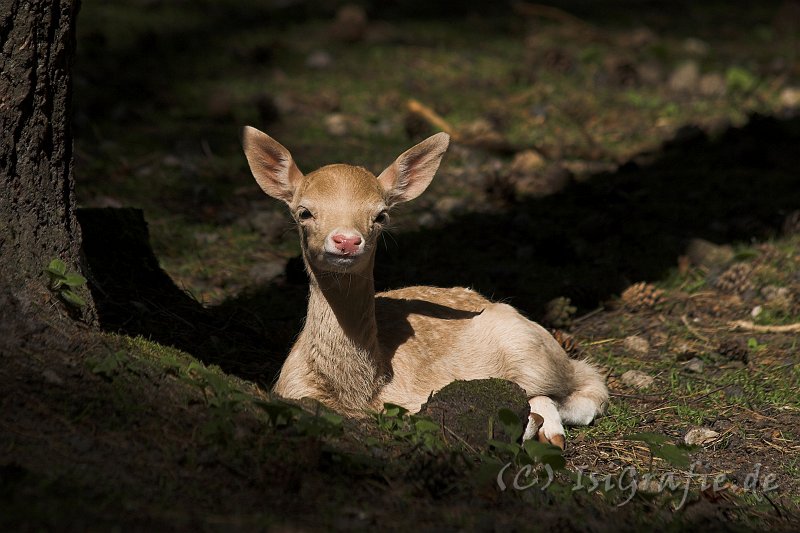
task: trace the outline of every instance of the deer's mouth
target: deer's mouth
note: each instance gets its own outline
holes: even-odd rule
[[[351,253],[335,252],[326,251],[321,254],[321,261],[325,266],[332,267],[337,270],[347,269],[359,262],[366,255],[363,250]]]

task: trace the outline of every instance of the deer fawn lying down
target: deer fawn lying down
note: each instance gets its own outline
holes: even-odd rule
[[[379,233],[388,221],[388,210],[396,204],[414,199],[428,187],[450,142],[447,134],[440,132],[408,150],[377,177],[363,168],[344,164],[327,165],[304,176],[287,150],[268,135],[250,126],[244,128],[243,148],[255,179],[267,194],[286,203],[299,227],[303,257],[311,281],[306,323],[283,366],[274,391],[285,398],[312,397],[335,410],[355,417],[382,408],[385,402],[396,404],[416,413],[432,393],[453,381],[495,377],[514,381],[528,393],[531,413],[524,438],[534,438],[564,447],[564,424],[586,425],[603,412],[609,398],[603,378],[591,364],[571,359],[547,331],[508,305],[492,302],[468,288],[412,287],[374,294],[373,267]]]

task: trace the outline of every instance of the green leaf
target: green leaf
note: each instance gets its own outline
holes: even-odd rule
[[[271,425],[276,426],[288,425],[292,422],[293,416],[297,409],[285,404],[274,402],[267,402],[259,400],[255,400],[254,403],[267,413]]]
[[[75,307],[81,308],[86,306],[86,302],[76,293],[71,290],[63,290],[59,293],[62,299],[69,304]]]
[[[110,354],[101,360],[100,361],[96,361],[92,364],[91,369],[92,373],[101,375],[110,378],[116,375],[125,362],[125,357],[124,352],[119,351]]]
[[[335,413],[329,412],[324,412],[319,416],[328,423],[334,426],[338,427],[342,425],[343,421],[343,417]]]
[[[519,418],[516,413],[507,408],[503,408],[498,411],[498,418],[506,433],[510,438],[512,442],[516,442],[521,437],[523,432],[522,425]]]
[[[440,429],[439,425],[432,421],[428,419],[424,418],[418,418],[415,423],[415,428],[419,433],[423,433],[438,432]]]
[[[729,88],[733,91],[747,92],[755,88],[758,83],[758,79],[746,69],[736,66],[735,66],[728,69],[726,73],[726,82]]]
[[[401,406],[389,403],[384,403],[384,415],[388,417],[393,417],[402,418],[409,411]]]
[[[654,457],[658,457],[666,461],[672,465],[679,468],[687,468],[691,462],[687,450],[671,444],[665,444],[661,446],[650,449]]]
[[[61,260],[56,258],[51,261],[47,267],[46,271],[53,274],[57,276],[64,276],[66,273],[67,265]]]
[[[78,274],[74,273],[70,273],[65,276],[63,283],[71,287],[81,286],[86,284],[87,280],[82,276]]]
[[[531,440],[528,440],[523,443],[523,447],[529,457],[536,461],[546,464],[557,470],[565,468],[566,464],[562,450],[556,446],[549,444]]]
[[[520,447],[514,443],[509,443],[493,439],[489,439],[487,442],[488,445],[495,449],[499,451],[503,451],[511,453],[515,458],[520,451]]]

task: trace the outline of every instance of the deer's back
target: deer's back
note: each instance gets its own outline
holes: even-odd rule
[[[492,346],[469,342],[475,335],[479,323],[498,305],[475,292],[465,288],[409,287],[376,295],[376,315],[378,327],[378,338],[383,357],[387,358],[394,374],[385,388],[381,400],[406,406],[413,410],[426,400],[431,391],[439,389],[455,379],[472,379],[497,375],[499,354]]]

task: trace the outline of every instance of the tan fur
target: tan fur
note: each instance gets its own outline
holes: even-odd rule
[[[256,178],[267,193],[285,200],[299,224],[304,260],[311,279],[308,311],[304,327],[283,366],[274,391],[287,398],[312,397],[339,411],[356,417],[380,409],[387,401],[416,412],[431,394],[453,381],[495,377],[515,381],[530,395],[532,408],[544,411],[539,437],[563,446],[563,423],[587,424],[604,410],[609,395],[597,370],[586,362],[570,360],[551,334],[507,304],[495,303],[466,288],[409,287],[375,295],[372,274],[381,213],[396,203],[409,200],[422,192],[431,180],[449,141],[444,134],[438,134],[404,153],[377,178],[365,169],[348,165],[330,165],[304,176],[285,170],[297,168],[286,149],[258,130],[245,128],[245,150]],[[329,236],[340,231],[364,237],[363,250],[357,254],[331,260]]]

